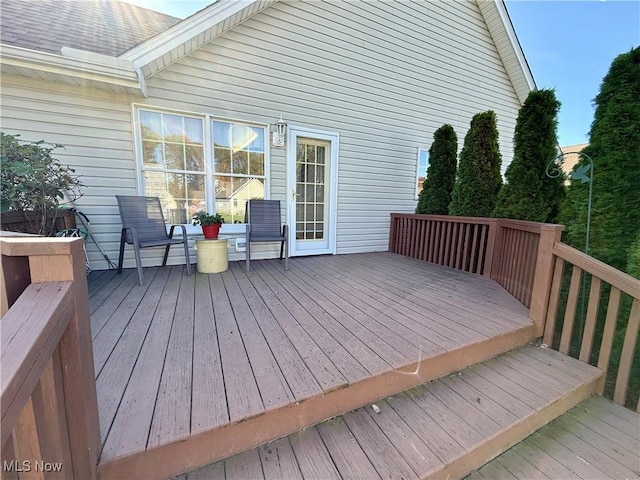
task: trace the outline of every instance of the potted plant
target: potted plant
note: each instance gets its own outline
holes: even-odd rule
[[[11,135],[0,131],[0,178],[1,182],[0,209],[2,213],[2,225],[4,229],[51,236],[60,228],[73,228],[75,224],[75,213],[71,210],[59,210],[66,198],[71,202],[81,196],[80,188],[84,186],[72,168],[63,164],[53,157],[54,150],[65,147],[58,144],[50,144],[43,141],[32,142],[20,140],[19,135]]]
[[[192,225],[201,225],[205,239],[217,239],[221,225],[221,224],[225,223],[224,219],[220,213],[213,214],[209,214],[205,212],[200,212],[192,217]]]

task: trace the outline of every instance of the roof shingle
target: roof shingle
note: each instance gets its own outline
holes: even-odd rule
[[[111,56],[118,56],[151,37],[182,21],[174,17],[116,0],[0,0],[0,43],[60,55],[62,47],[71,47]]]

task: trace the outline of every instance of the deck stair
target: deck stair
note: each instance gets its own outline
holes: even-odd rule
[[[601,370],[549,349],[532,346],[524,346],[447,376],[386,398],[376,403],[379,414],[370,406],[363,407],[310,428],[184,475],[179,478],[189,480],[208,478],[461,478],[483,465],[593,394],[598,392],[603,382],[603,374]]]

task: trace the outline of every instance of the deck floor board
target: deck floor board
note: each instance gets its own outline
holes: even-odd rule
[[[292,258],[288,272],[279,260],[256,261],[248,274],[241,263],[231,263],[228,272],[187,276],[183,266],[145,268],[145,284],[139,287],[134,269],[125,270],[121,276],[110,272],[89,276],[99,409],[103,444],[101,462],[108,463],[180,440],[242,423],[271,411],[360,384],[380,375],[411,375],[417,362],[488,341],[492,335],[511,335],[531,326],[526,309],[518,307],[515,299],[492,280],[386,253]],[[342,472],[334,462],[332,468],[298,458],[296,442],[290,442],[302,474],[317,469],[329,475]],[[475,318],[469,313],[478,299],[486,303],[482,314]],[[494,305],[496,321],[490,320]],[[421,286],[431,286],[422,293]]]

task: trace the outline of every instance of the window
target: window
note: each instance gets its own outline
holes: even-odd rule
[[[145,195],[160,197],[167,223],[190,224],[192,215],[201,211],[216,212],[223,215],[226,223],[240,223],[244,221],[245,202],[250,198],[265,198],[266,174],[266,151],[267,127],[213,119],[203,116],[138,109],[139,125],[141,182]]]
[[[425,179],[428,166],[428,150],[419,148],[418,151],[417,165],[416,184],[416,198],[418,198],[419,194],[422,189],[423,183]]]
[[[221,121],[212,121],[212,130],[214,166],[215,203],[216,211],[224,216],[227,223],[235,223],[244,222],[245,208],[246,202],[250,199],[262,199],[265,195],[265,128]]]

